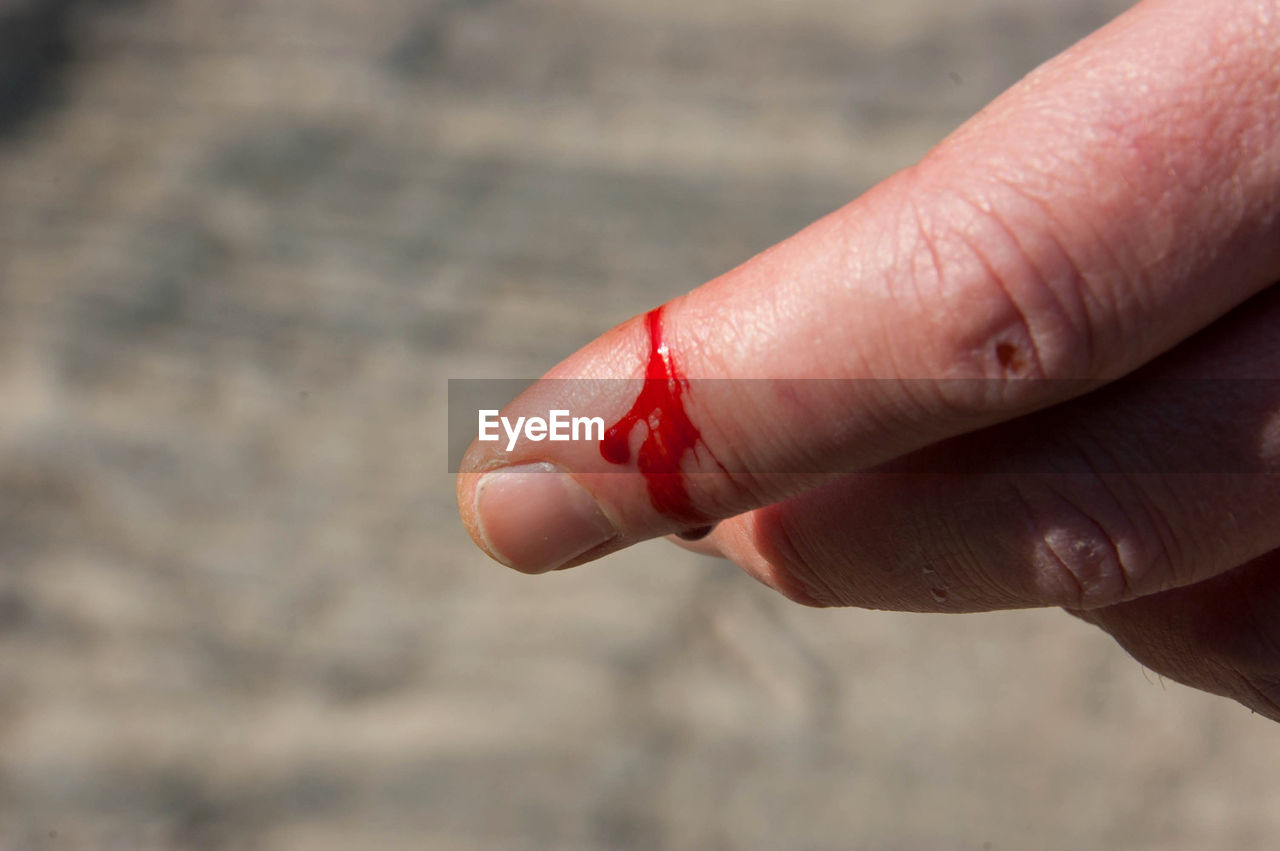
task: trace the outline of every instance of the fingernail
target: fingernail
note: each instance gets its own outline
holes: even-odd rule
[[[703,526],[676,532],[676,536],[682,540],[689,542],[695,542],[706,538],[716,528],[712,525]]]
[[[570,476],[551,464],[539,463],[506,468],[485,474],[476,485],[476,515],[481,536],[494,556],[509,566],[526,573],[542,573],[553,569],[614,537],[616,532],[588,492]]]

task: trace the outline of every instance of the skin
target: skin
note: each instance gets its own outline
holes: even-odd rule
[[[1147,0],[1024,79],[911,167],[774,248],[667,305],[666,335],[686,374],[693,377],[875,379],[799,385],[782,399],[743,381],[691,400],[690,413],[708,448],[733,474],[687,459],[691,494],[700,511],[721,521],[708,539],[684,546],[731,559],[753,576],[801,604],[948,612],[1057,605],[1105,630],[1144,664],[1176,680],[1235,700],[1280,721],[1280,265],[1280,3],[1275,0]],[[569,567],[679,528],[650,505],[640,476],[618,476],[588,447],[543,443],[514,457],[476,443],[457,480],[462,519],[479,545],[494,555],[504,519],[477,515],[479,474],[512,463],[550,461],[585,488],[605,516],[612,537],[570,560]],[[555,367],[549,377],[642,376],[649,343],[639,317],[611,330]],[[536,389],[513,406],[547,410]],[[596,402],[620,414],[627,399],[576,400]]]

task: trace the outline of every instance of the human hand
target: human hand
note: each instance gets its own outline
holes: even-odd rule
[[[1280,3],[1275,0],[1148,0],[1027,77],[913,166],[755,259],[665,306],[660,314],[622,324],[555,367],[549,378],[656,378],[675,393],[636,407],[639,421],[602,452],[582,444],[472,445],[457,482],[461,516],[477,543],[494,557],[528,573],[581,564],[640,540],[722,521],[696,548],[730,558],[755,577],[800,603],[924,611],[967,611],[1059,605],[1108,631],[1144,665],[1280,720],[1280,260]],[[617,422],[632,404],[588,383],[561,407],[607,409]],[[547,410],[549,389],[535,386],[511,410]],[[638,458],[656,476],[616,475]],[[783,380],[703,383],[698,378]]]

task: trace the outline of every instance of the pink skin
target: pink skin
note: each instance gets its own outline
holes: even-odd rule
[[[1232,697],[1280,721],[1280,641],[1270,625],[1280,621],[1280,398],[1271,382],[1222,382],[1220,392],[1187,398],[1170,392],[1171,379],[1280,378],[1280,3],[1275,0],[1148,0],[1027,77],[912,167],[753,260],[665,306],[667,342],[689,378],[872,378],[808,392],[799,384],[782,399],[726,387],[683,400],[710,459],[683,458],[689,498],[698,516],[722,521],[710,537],[688,547],[731,558],[752,575],[799,602],[932,611],[1059,605],[1097,623],[1147,664],[1179,680]],[[656,509],[640,476],[619,476],[599,453],[547,443],[508,459],[477,443],[465,459],[457,490],[463,521],[485,551],[528,573],[571,566],[688,525]],[[610,331],[554,368],[550,377],[640,377],[649,354],[645,323],[638,318]],[[489,510],[476,492],[483,473],[541,461],[562,471],[546,489],[571,497],[533,512]],[[979,477],[901,469],[938,470],[946,459],[980,459],[998,466],[1011,448],[1065,474],[1025,473]],[[1220,457],[1231,474],[1177,472]],[[1107,467],[1115,457],[1139,460],[1146,474]],[[511,406],[547,409],[536,388]],[[888,472],[849,474],[895,460],[900,472]],[[751,476],[726,469],[814,471]],[[632,399],[601,402],[620,417]]]

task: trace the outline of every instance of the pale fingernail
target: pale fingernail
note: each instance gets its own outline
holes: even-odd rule
[[[553,569],[613,538],[617,533],[588,492],[570,476],[551,464],[541,463],[507,468],[486,473],[478,482],[475,495],[476,517],[481,535],[492,555],[509,566],[526,573],[542,573]]]

